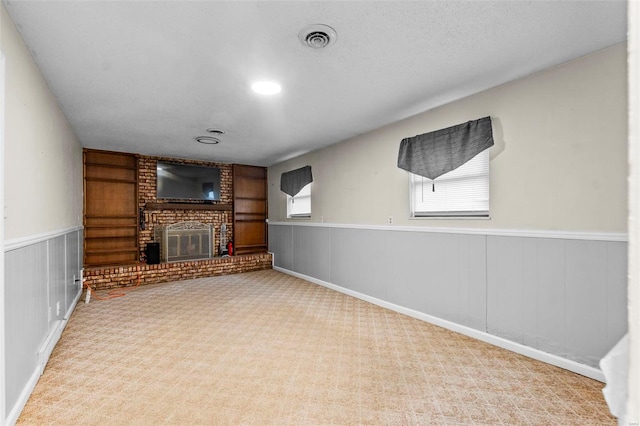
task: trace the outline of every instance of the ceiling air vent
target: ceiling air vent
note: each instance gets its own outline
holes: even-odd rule
[[[212,144],[210,145],[218,144],[221,140],[215,137],[205,136],[199,136],[195,138],[196,141],[203,144]]]
[[[334,43],[337,37],[337,35],[334,29],[326,25],[320,24],[314,24],[304,28],[298,35],[298,37],[302,44],[313,49],[322,49]]]

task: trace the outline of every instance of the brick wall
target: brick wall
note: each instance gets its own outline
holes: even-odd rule
[[[145,230],[140,230],[139,239],[139,248],[144,251],[147,243],[153,241],[154,229],[158,226],[171,224],[184,221],[195,221],[213,225],[215,234],[214,256],[219,255],[220,233],[220,227],[224,222],[227,226],[227,241],[233,240],[233,224],[232,211],[196,210],[153,210],[145,209],[147,203],[167,203],[167,200],[158,200],[156,196],[156,169],[157,161],[164,161],[185,164],[212,166],[219,167],[221,175],[221,199],[212,203],[231,205],[233,201],[232,168],[230,164],[204,162],[200,161],[158,157],[140,156],[138,164],[138,190],[139,194],[138,201],[139,207],[144,209],[145,223]]]
[[[140,278],[140,285],[168,282],[253,271],[272,268],[272,255],[268,253],[262,253],[203,260],[156,264],[152,265],[143,264],[128,266],[119,266],[88,268],[84,270],[85,284],[96,290],[101,290],[122,287],[135,286]]]

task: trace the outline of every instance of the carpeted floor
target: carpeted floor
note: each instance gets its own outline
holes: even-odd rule
[[[604,384],[475,340],[276,271],[264,271],[141,287],[116,300],[80,302],[17,424],[42,425],[144,425],[167,424],[192,425],[440,425],[615,425],[615,419],[609,415],[601,390]]]

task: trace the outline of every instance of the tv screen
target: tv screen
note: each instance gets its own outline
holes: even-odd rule
[[[157,161],[157,199],[170,199],[212,201],[220,200],[220,169],[216,167],[191,165],[165,162]]]

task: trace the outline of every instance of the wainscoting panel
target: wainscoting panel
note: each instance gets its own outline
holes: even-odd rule
[[[620,265],[619,260],[614,260],[615,256],[620,253],[619,247],[614,247],[620,243],[600,242],[585,242],[581,244],[571,240],[567,245],[567,274],[566,291],[567,295],[566,318],[567,333],[566,346],[568,357],[590,365],[597,363],[623,335],[626,328],[610,335],[608,328],[609,317],[613,323],[620,322],[621,315],[627,318],[626,302],[610,311],[608,300],[611,295],[615,299],[621,288],[620,281],[626,284],[626,278],[609,266],[610,262]],[[578,355],[582,359],[575,359]],[[626,271],[626,261],[624,265]]]
[[[627,271],[628,267],[627,262],[627,243],[608,243],[607,260],[608,269],[607,274],[607,336],[605,346],[610,349],[622,338],[627,331],[628,323],[628,307],[627,298],[628,290],[627,285],[628,275]]]
[[[598,362],[626,331],[626,243],[611,241],[599,241],[487,236],[488,264],[487,332],[556,355],[594,367],[598,367]]]
[[[64,311],[68,314],[73,305],[79,291],[82,291],[81,275],[82,263],[82,254],[81,250],[83,239],[82,230],[78,230],[65,234],[66,254],[65,258],[66,266],[65,270],[67,275],[65,282],[65,307]]]
[[[486,232],[457,230],[447,232],[440,230],[408,229],[322,224],[273,223],[269,225],[270,249],[275,255],[276,266],[391,305],[451,323],[455,327],[462,326],[484,333],[483,339],[567,368],[599,378],[598,361],[627,331],[626,285],[627,243],[620,235],[556,233],[527,231],[518,236],[517,231]],[[568,361],[556,361],[554,355]]]
[[[49,280],[48,285],[49,299],[48,304],[50,311],[50,319],[48,324],[48,328],[54,326],[56,322],[62,320],[66,313],[65,309],[66,293],[65,281],[66,277],[66,268],[65,251],[66,239],[65,234],[54,238],[48,241],[48,249],[49,269],[48,276]]]
[[[422,312],[427,312],[432,308],[434,299],[438,296],[433,294],[433,289],[442,273],[434,270],[433,265],[433,246],[436,242],[427,235],[414,234],[402,235],[391,231],[390,242],[395,249],[388,252],[391,267],[394,272],[388,290],[388,301],[403,306]],[[381,260],[376,258],[376,262]]]
[[[505,237],[489,236],[487,240],[488,264],[487,331],[491,334],[554,354],[564,356],[566,328],[565,321],[565,240],[557,239]]]
[[[524,343],[523,332],[525,328],[523,311],[525,292],[525,268],[524,264],[525,254],[535,250],[534,247],[526,247],[530,244],[535,244],[535,240],[521,239],[505,237],[488,238],[487,245],[487,274],[488,278],[487,299],[487,331],[491,334],[519,343]],[[535,303],[535,299],[526,301],[528,303]]]
[[[565,273],[566,269],[565,252],[566,240],[535,239],[535,244],[529,244],[533,250],[534,246],[536,251],[530,251],[531,258],[526,262],[530,274],[525,274],[523,281],[528,291],[537,293],[534,299],[525,298],[523,309],[527,314],[525,321],[531,327],[524,334],[524,343],[544,351],[562,356],[567,355],[563,344],[566,335],[565,314],[567,299],[564,283],[566,279]],[[536,308],[525,310],[526,304]],[[528,253],[524,253],[527,259]],[[535,300],[535,304],[529,302]],[[531,279],[535,277],[536,281]]]
[[[28,246],[18,250],[5,252],[5,378],[6,390],[5,399],[7,414],[17,404],[25,386],[29,383],[34,373],[38,368],[38,358],[37,351],[47,334],[49,322],[48,318],[49,296],[47,288],[47,241]]]
[[[388,284],[391,279],[389,258],[391,254],[392,247],[390,245],[388,233],[384,232],[357,229],[333,228],[331,234],[331,261],[330,282],[345,288],[384,300],[388,300],[387,292]],[[300,247],[294,246],[294,251],[299,251]]]
[[[5,243],[5,383],[6,387],[5,400],[7,417],[6,424],[13,424],[23,407],[45,366],[49,356],[61,334],[69,315],[81,293],[80,285],[72,280],[74,276],[80,277],[81,240],[81,230],[73,229]]]
[[[394,248],[387,252],[388,261],[381,257],[375,261],[384,263],[391,262],[391,280],[388,290],[388,301],[412,309],[484,331],[486,319],[485,299],[486,295],[486,269],[484,237],[474,235],[397,232],[389,231],[389,247]]]
[[[460,239],[460,246],[459,253],[461,265],[459,271],[461,283],[460,293],[461,297],[459,310],[460,314],[460,324],[482,331],[486,331],[486,323],[487,309],[486,305],[487,291],[487,279],[486,240],[484,236],[476,235],[457,235]]]
[[[565,319],[565,240],[489,236],[487,240],[488,262],[487,331],[491,334],[557,355],[564,356],[566,328]]]
[[[293,235],[293,247],[297,248],[293,253],[293,259],[292,270],[299,273],[315,277],[325,281],[330,281],[331,243],[331,230],[327,228],[311,227],[295,227],[292,229]]]
[[[271,233],[272,226],[269,226],[269,235],[268,242],[269,246],[268,251],[274,253],[274,265],[289,270],[293,270],[293,226],[279,226],[276,228],[278,232]]]

